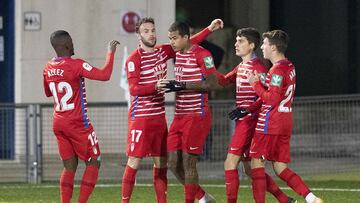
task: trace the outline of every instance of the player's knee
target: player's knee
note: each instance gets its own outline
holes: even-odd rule
[[[282,163],[273,163],[273,167],[274,171],[275,172],[278,177],[283,171],[284,170],[287,168],[287,165]]]
[[[91,158],[90,160],[86,162],[86,165],[89,166],[89,165],[98,167],[99,169],[101,165],[101,161],[99,160],[98,160]]]
[[[177,160],[173,159],[169,159],[167,163],[167,165],[168,169],[172,171],[174,174],[177,170],[178,166]]]
[[[65,169],[68,170],[70,170],[76,172],[76,171],[78,164],[78,159],[75,155],[74,157],[72,157],[66,160],[63,160],[63,164]]]
[[[227,158],[224,163],[224,168],[225,170],[229,170],[236,169],[237,167],[237,162],[232,160],[228,158]]]

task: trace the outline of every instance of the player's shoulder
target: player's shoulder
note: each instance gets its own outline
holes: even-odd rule
[[[193,52],[199,55],[200,56],[210,55],[211,57],[211,55],[210,51],[209,51],[203,47],[199,45],[193,45]]]
[[[268,70],[268,69],[265,65],[260,58],[257,57],[253,59],[248,62],[249,66],[250,64],[251,69],[256,70],[258,72],[267,72]]]
[[[141,54],[139,49],[134,50],[136,51],[131,52],[129,56],[127,57],[126,61],[127,63],[130,62],[136,63],[140,61],[141,59]]]

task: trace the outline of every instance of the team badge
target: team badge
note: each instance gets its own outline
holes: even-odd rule
[[[280,87],[282,82],[283,77],[279,75],[275,74],[272,74],[271,83],[270,83],[271,85]]]
[[[131,72],[135,71],[135,66],[133,62],[131,60],[128,64],[128,65],[127,69],[128,67],[128,72]]]
[[[84,61],[83,65],[82,65],[85,70],[90,71],[91,71],[93,67],[89,64],[85,62]]]
[[[214,64],[213,59],[210,55],[209,57],[205,57],[204,59],[204,63],[207,69],[214,67]]]

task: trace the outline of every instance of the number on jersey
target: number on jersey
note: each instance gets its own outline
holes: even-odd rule
[[[62,111],[66,111],[74,109],[74,103],[68,103],[73,94],[72,88],[70,84],[66,82],[61,82],[57,84],[57,88],[55,82],[50,82],[49,85],[49,87],[52,93],[54,100],[56,104],[55,111],[62,112]],[[65,90],[65,94],[59,101],[58,94],[59,93],[63,93]]]
[[[289,86],[288,87],[285,93],[286,98],[283,100],[281,102],[278,109],[278,112],[282,112],[286,113],[288,112],[292,112],[292,109],[290,105],[290,107],[286,106],[288,102],[293,100],[293,98],[295,90],[295,84]]]

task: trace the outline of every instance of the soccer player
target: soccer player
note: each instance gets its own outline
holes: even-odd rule
[[[290,161],[290,142],[292,127],[292,106],[295,89],[296,74],[294,65],[285,57],[285,53],[288,43],[288,36],[283,30],[274,30],[269,32],[263,33],[263,43],[261,47],[265,59],[269,59],[273,65],[268,73],[265,81],[266,87],[260,82],[258,74],[250,72],[248,74],[248,80],[251,85],[259,96],[263,102],[256,127],[256,131],[250,148],[252,185],[253,187],[253,195],[256,203],[264,203],[267,181],[264,168],[265,160],[271,161],[275,172],[287,185],[300,195],[304,197],[307,203],[319,203],[323,201],[312,193],[308,187],[299,176],[289,169],[287,165]]]
[[[247,77],[247,73],[256,71],[259,74],[266,75],[267,69],[260,59],[256,56],[255,51],[259,46],[260,42],[260,34],[255,28],[242,28],[237,31],[235,47],[236,55],[242,58],[242,62],[224,77],[219,73],[219,83],[224,86],[234,83],[236,83],[236,108],[228,114],[231,120],[236,120],[236,125],[234,133],[228,148],[227,157],[224,164],[226,189],[227,199],[228,203],[236,203],[238,194],[239,184],[238,166],[241,160],[244,166],[244,172],[251,178],[251,173],[249,152],[251,141],[253,137],[258,116],[258,110],[253,113],[248,113],[250,107],[256,108],[255,103],[258,97],[252,86],[248,82]],[[275,196],[280,203],[294,202],[294,200],[281,191],[272,178],[267,173],[266,175],[267,190]]]
[[[199,179],[196,166],[199,156],[203,150],[203,145],[209,133],[211,122],[211,112],[208,103],[208,91],[217,84],[216,71],[210,52],[198,45],[191,43],[190,38],[189,28],[187,24],[179,22],[174,22],[169,29],[169,35],[170,43],[174,50],[177,51],[175,61],[175,80],[161,80],[160,85],[165,92],[176,91],[176,103],[175,116],[169,130],[168,143],[168,166],[180,182],[184,185],[185,203],[193,203],[199,189],[198,179]],[[210,195],[206,195],[200,202],[216,202]]]
[[[143,18],[136,24],[136,31],[139,42],[139,47],[128,57],[126,62],[127,72],[130,94],[133,98],[131,104],[128,115],[128,129],[127,152],[128,159],[122,180],[122,202],[125,203],[130,201],[137,171],[141,163],[142,158],[148,156],[153,157],[154,166],[153,171],[153,180],[157,201],[160,203],[166,202],[167,184],[167,139],[168,133],[165,115],[164,97],[164,93],[159,92],[158,81],[165,78],[167,73],[167,67],[166,63],[168,59],[175,58],[175,52],[169,44],[159,45],[156,46],[156,33],[154,20],[151,18]],[[192,42],[196,44],[207,37],[209,33],[220,28],[222,24],[222,20],[216,19],[205,29],[192,38]],[[200,195],[204,196],[203,190],[198,190]]]
[[[80,195],[78,199],[78,203],[85,203],[91,194],[97,181],[100,164],[100,152],[98,139],[87,115],[87,104],[84,78],[106,81],[109,80],[113,69],[114,55],[118,41],[114,40],[110,42],[107,56],[105,64],[103,68],[99,69],[92,66],[83,60],[70,58],[74,53],[74,49],[72,39],[68,32],[59,29],[51,34],[50,41],[56,53],[57,57],[53,58],[46,64],[43,72],[45,93],[47,97],[53,96],[54,101],[53,130],[57,140],[60,156],[63,162],[64,168],[60,178],[60,191],[62,203],[69,203],[72,197],[75,173],[78,165],[78,158],[85,161],[86,167],[80,187]]]

